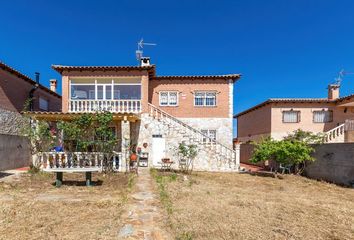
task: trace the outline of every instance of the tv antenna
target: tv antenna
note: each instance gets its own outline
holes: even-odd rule
[[[335,78],[335,84],[339,86],[340,86],[341,83],[345,75],[353,75],[354,73],[354,72],[347,72],[343,69],[342,68],[338,74],[337,78]]]
[[[139,62],[140,60],[143,56],[143,50],[144,46],[155,46],[158,44],[152,43],[148,43],[144,42],[143,37],[137,44],[138,47],[136,51],[136,57]]]

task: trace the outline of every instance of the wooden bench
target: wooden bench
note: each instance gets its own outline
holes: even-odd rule
[[[84,167],[80,168],[79,167],[75,168],[49,168],[43,169],[43,171],[48,172],[56,173],[56,181],[55,183],[56,187],[60,187],[62,185],[63,179],[63,174],[66,173],[85,173],[86,179],[86,186],[91,186],[92,178],[92,172],[98,172],[102,170],[102,168],[100,167]]]

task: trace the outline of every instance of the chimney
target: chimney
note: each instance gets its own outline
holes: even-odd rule
[[[58,91],[57,90],[57,80],[55,79],[50,79],[50,90],[54,92]]]
[[[331,100],[335,100],[339,98],[339,93],[340,85],[338,84],[331,84],[329,85],[328,86],[328,99]]]
[[[37,85],[39,85],[40,79],[40,73],[39,72],[35,72],[35,80]]]
[[[150,66],[150,57],[141,57],[140,60],[140,65],[143,66]]]

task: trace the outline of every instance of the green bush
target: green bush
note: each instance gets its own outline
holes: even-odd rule
[[[292,134],[290,134],[281,141],[277,141],[270,138],[263,139],[261,142],[252,144],[255,146],[251,160],[251,162],[256,163],[263,161],[272,160],[280,164],[287,165],[291,165],[295,167],[295,173],[300,173],[303,169],[304,165],[306,161],[312,161],[316,160],[310,155],[315,151],[311,144],[316,143],[321,143],[323,138],[319,135],[308,132],[305,132],[301,130],[297,130]]]

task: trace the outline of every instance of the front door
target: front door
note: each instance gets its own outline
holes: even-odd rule
[[[165,142],[165,138],[163,138],[161,134],[157,134],[152,136],[152,150],[153,162],[153,166],[160,166],[161,164],[161,159],[165,157],[165,146],[166,148]]]

